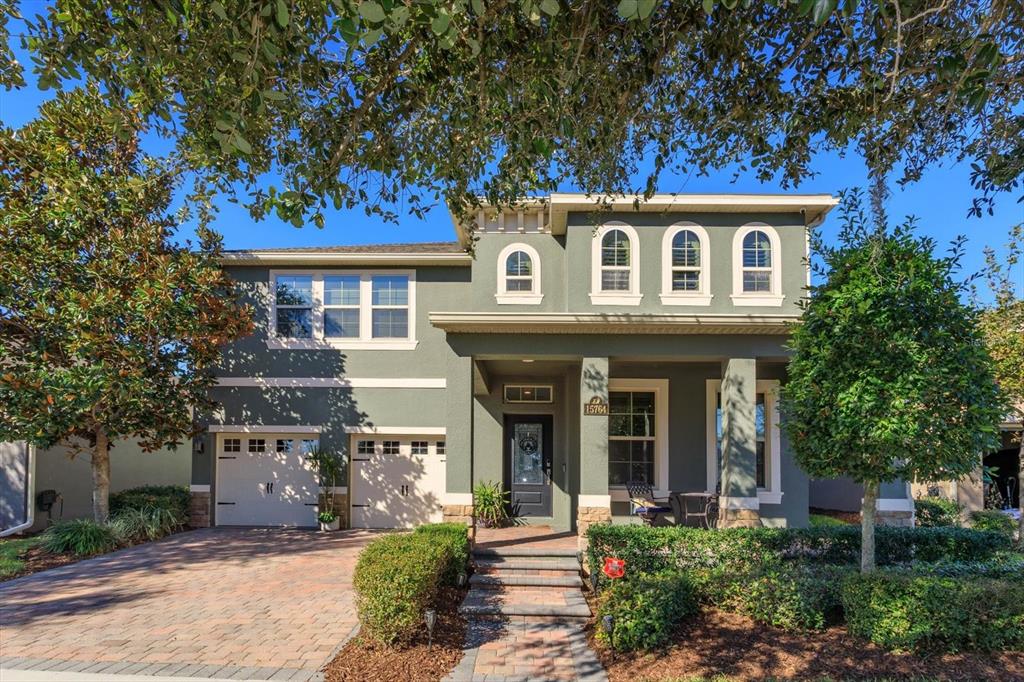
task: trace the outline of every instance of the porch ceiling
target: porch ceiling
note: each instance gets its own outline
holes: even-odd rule
[[[790,325],[799,322],[799,315],[742,315],[732,314],[710,315],[676,314],[580,313],[500,313],[478,312],[434,312],[429,314],[430,324],[451,333],[583,334],[671,334],[712,335],[729,334],[788,335]]]

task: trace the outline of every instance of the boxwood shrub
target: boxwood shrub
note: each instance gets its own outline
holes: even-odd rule
[[[465,573],[468,564],[469,554],[469,546],[468,527],[462,523],[437,523],[420,526],[415,529],[414,534],[426,537],[432,542],[445,545],[450,554],[448,563],[441,577],[445,584],[452,585],[456,584],[460,573]]]
[[[189,488],[182,486],[144,486],[132,488],[113,493],[109,497],[110,516],[115,516],[126,510],[160,509],[170,511],[176,517],[187,521],[190,497]]]
[[[1008,515],[996,510],[973,511],[970,517],[972,529],[979,531],[986,531],[999,533],[1011,538],[1013,537],[1015,530],[1015,524],[1013,519]]]
[[[466,545],[460,546],[453,528],[423,527],[412,533],[386,535],[370,543],[360,554],[353,578],[358,616],[361,624],[361,634],[388,645],[406,642],[422,629],[425,609],[436,605],[440,589],[447,577],[465,570]],[[467,537],[464,525],[461,530],[462,537]]]
[[[877,571],[866,575],[852,574],[845,579],[842,588],[842,602],[849,631],[888,649],[900,651],[946,651],[1024,649],[1024,582],[986,578],[956,578],[891,571]]]
[[[927,497],[914,499],[916,525],[920,527],[936,527],[957,526],[960,522],[960,518],[963,508],[955,501],[939,497]]]
[[[616,581],[600,594],[597,607],[598,628],[596,635],[598,640],[618,651],[648,650],[658,647],[669,639],[676,628],[685,618],[696,612],[697,599],[689,577],[683,572],[667,571],[659,573],[637,575],[629,579]],[[607,632],[602,625],[610,615],[612,624],[611,633]]]
[[[591,571],[600,571],[605,556],[614,556],[625,560],[627,573],[651,573],[670,570],[711,569],[721,566],[742,570],[796,560],[811,563],[833,565],[857,564],[860,554],[861,530],[859,526],[788,529],[767,528],[706,530],[698,528],[595,524],[588,529],[588,563]],[[982,561],[1011,548],[1011,539],[997,534],[956,527],[924,528],[878,527],[876,531],[876,559],[879,566],[918,561]]]

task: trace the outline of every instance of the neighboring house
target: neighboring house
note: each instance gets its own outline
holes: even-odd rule
[[[24,525],[23,533],[44,530],[52,522],[68,518],[92,518],[92,484],[90,454],[82,451],[70,459],[68,449],[63,447],[30,450],[24,443],[0,443],[0,532]],[[114,442],[110,451],[111,465],[111,493],[143,485],[189,485],[192,461],[190,447],[186,444],[173,451],[168,448],[146,453],[131,439]]]
[[[468,520],[474,482],[502,481],[522,518],[566,531],[628,514],[626,481],[646,480],[660,496],[672,491],[714,491],[721,482],[723,525],[804,526],[808,517],[808,477],[795,465],[778,424],[777,389],[786,377],[786,337],[809,279],[808,234],[837,202],[828,195],[658,195],[635,211],[632,198],[617,200],[599,218],[584,195],[555,194],[514,209],[481,211],[472,230],[456,223],[456,242],[226,252],[223,263],[257,313],[256,333],[227,347],[213,396],[223,407],[203,419],[209,434],[196,442],[192,470],[194,524],[313,526],[318,501],[314,478],[302,454],[315,444],[337,451],[348,461],[348,483],[341,491],[349,526],[404,527],[441,519]],[[894,521],[911,518],[905,485],[885,487],[879,508]]]

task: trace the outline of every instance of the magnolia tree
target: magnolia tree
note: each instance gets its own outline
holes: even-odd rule
[[[792,332],[789,380],[782,390],[783,423],[799,464],[813,477],[828,478],[848,476],[863,485],[861,570],[874,569],[874,524],[880,484],[897,480],[959,478],[977,468],[980,454],[996,445],[1003,406],[977,320],[978,312],[960,300],[965,286],[954,278],[958,268],[959,243],[949,257],[935,257],[933,240],[915,236],[913,219],[895,228],[869,225],[857,194],[848,195],[841,211],[842,230],[837,247],[815,246],[823,264],[824,283],[812,286],[801,323]]]
[[[986,343],[994,362],[997,381],[1018,421],[1024,423],[1024,301],[1018,292],[1020,287],[1024,286],[1024,263],[1021,259],[1021,252],[1024,241],[1024,225],[1018,225],[1013,230],[1004,256],[998,256],[994,250],[987,249],[985,278],[993,297],[993,305],[983,310],[980,320]],[[1019,505],[1021,513],[1019,524],[1019,536],[1024,542],[1024,495],[1020,490],[1019,483],[1024,480],[1024,432],[1018,432],[1019,445],[1018,488]]]
[[[200,227],[196,244],[174,242],[175,219],[167,212],[175,180],[139,151],[135,120],[130,114],[105,107],[96,90],[72,91],[43,106],[38,119],[19,130],[0,130],[2,212],[0,216],[0,440],[24,440],[41,447],[66,444],[74,455],[86,450],[91,456],[94,518],[100,523],[108,517],[111,443],[122,438],[135,438],[146,451],[172,445],[193,432],[192,410],[210,406],[206,393],[214,381],[209,369],[218,361],[220,346],[250,330],[249,313],[237,303],[232,285],[219,267],[220,239],[210,230]]]

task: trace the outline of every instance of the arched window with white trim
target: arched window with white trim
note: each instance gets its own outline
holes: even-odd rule
[[[662,283],[661,300],[664,305],[709,305],[712,297],[709,286],[709,276],[710,252],[708,234],[701,226],[691,223],[683,223],[670,227],[664,234],[662,245]]]
[[[617,305],[637,305],[642,297],[639,291],[638,235],[632,227],[624,224],[610,224],[600,228],[594,236],[592,258],[592,280],[591,301],[596,304]]]
[[[539,304],[543,297],[541,290],[541,264],[538,252],[527,244],[515,243],[507,245],[499,254],[497,261],[497,286],[496,299],[499,304]]]
[[[781,254],[779,237],[776,231],[768,225],[757,223],[742,227],[735,234],[733,244],[733,301],[736,305],[757,306],[781,306],[784,296],[781,291]]]

